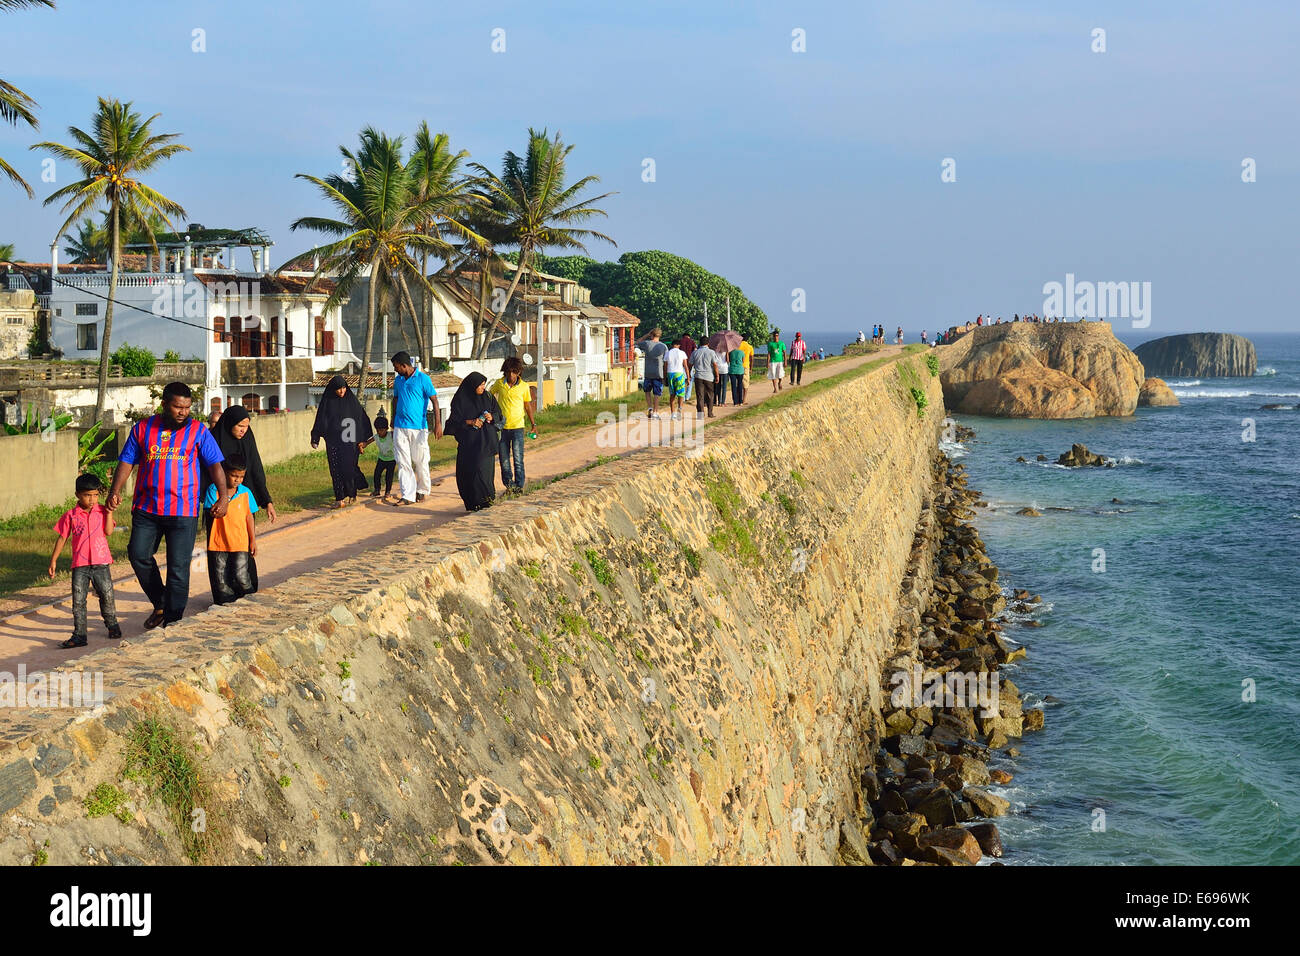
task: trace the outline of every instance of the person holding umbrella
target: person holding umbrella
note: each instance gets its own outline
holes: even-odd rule
[[[728,329],[716,332],[708,340],[709,347],[717,354],[716,379],[716,404],[721,405],[726,404],[726,389],[730,374],[730,353],[741,346],[742,338],[740,334],[733,330]]]

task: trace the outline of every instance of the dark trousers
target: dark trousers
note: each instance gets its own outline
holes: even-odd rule
[[[732,373],[730,376],[731,382],[732,400],[734,405],[738,405],[742,403],[743,399],[743,374]]]
[[[376,464],[373,474],[372,484],[373,490],[372,494],[377,495],[381,494],[386,495],[391,491],[392,487],[396,464],[396,460],[385,461],[380,459]],[[385,484],[382,490],[380,483],[381,476],[385,477]]]
[[[198,525],[198,516],[161,516],[138,510],[132,510],[132,527],[128,548],[128,556],[143,590],[155,609],[163,610],[166,624],[180,620],[188,604],[189,576]],[[159,544],[165,539],[167,552],[167,576],[165,588],[155,556]]]
[[[704,411],[707,406],[708,415],[712,418],[715,401],[715,383],[711,381],[696,380],[696,405],[697,413]]]
[[[804,365],[804,360],[797,360],[791,359],[789,363],[790,367],[790,378],[791,384],[799,384],[801,380],[802,369]]]
[[[119,628],[116,615],[114,594],[111,577],[111,565],[86,565],[72,568],[73,611],[74,617],[73,635],[82,638],[87,636],[87,602],[89,590],[92,586],[99,600],[101,615],[106,626],[111,632]]]
[[[207,556],[210,582],[214,603],[221,605],[228,604],[242,597],[257,592],[256,568],[252,555],[248,552],[208,551]]]
[[[717,374],[717,379],[715,383],[715,404],[720,406],[726,404],[726,397],[727,381],[729,376],[725,373]]]
[[[522,490],[525,483],[524,460],[524,445],[525,431],[522,427],[517,429],[502,429],[498,447],[498,452],[503,484],[506,489]]]

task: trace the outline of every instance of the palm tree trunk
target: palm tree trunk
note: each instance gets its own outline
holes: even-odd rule
[[[426,371],[428,367],[425,348],[425,342],[420,315],[416,311],[409,291],[406,276],[400,275],[397,291],[402,300],[398,305],[403,305],[410,312],[416,339],[417,353],[420,357]],[[403,309],[399,307],[398,311],[401,315]]]
[[[530,249],[526,247],[521,247],[520,259],[500,312],[495,314],[500,321],[504,324],[504,317],[514,293],[527,266],[527,261],[529,257]],[[495,320],[484,337],[476,357],[481,360],[486,357],[486,353],[492,341],[496,325]]]
[[[425,329],[425,341],[428,346],[427,353],[423,354],[424,367],[427,371],[432,365],[434,344],[433,340],[431,304],[428,300],[427,290],[421,284],[420,291],[420,310],[416,319],[417,325]],[[421,275],[426,283],[428,280],[428,250],[421,250]]]
[[[378,253],[372,261],[368,287],[368,308],[366,332],[360,373],[358,393],[363,409],[366,395],[368,366],[376,321],[376,316],[378,292],[377,286],[380,272],[380,257]]]
[[[102,422],[106,399],[110,358],[110,348],[113,314],[120,265],[119,244],[119,208],[115,199],[111,204],[111,259],[110,282],[106,307],[101,349],[97,394],[93,423]]]

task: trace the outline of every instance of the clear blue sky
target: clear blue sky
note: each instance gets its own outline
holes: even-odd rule
[[[327,211],[313,189],[292,174],[338,170],[338,144],[353,144],[362,125],[408,134],[422,118],[494,169],[506,148],[522,150],[527,126],[550,127],[575,144],[570,170],[600,175],[610,218],[599,225],[620,244],[590,248],[598,259],[655,247],[690,257],[741,286],[783,329],[857,329],[878,320],[914,331],[994,313],[1041,311],[1045,281],[1151,281],[1153,334],[1196,329],[1296,331],[1288,284],[1297,271],[1296,211],[1300,206],[1300,9],[1292,2],[788,2],[495,2],[491,4],[245,0],[112,3],[60,0],[57,9],[0,14],[0,75],[38,100],[41,131],[0,127],[0,152],[34,184],[37,202],[0,183],[0,241],[15,241],[20,256],[43,261],[59,217],[38,202],[52,190],[28,144],[88,123],[98,94],[128,99],[193,148],[155,174],[152,182],[206,226],[262,226],[274,236],[276,263],[311,244],[312,236],[287,230],[293,218]],[[794,288],[806,289],[807,313],[791,315]],[[939,181],[944,158],[956,159],[956,183]],[[1240,180],[1245,156],[1257,162],[1257,183]],[[1106,29],[1106,53],[1091,52],[1094,27]],[[506,53],[493,54],[491,31],[506,30]],[[194,28],[206,30],[206,53],[191,52]],[[656,160],[657,182],[640,179],[645,157]],[[793,29],[806,31],[806,53],[791,51]]]

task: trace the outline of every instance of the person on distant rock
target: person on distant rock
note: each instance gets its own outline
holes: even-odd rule
[[[898,326],[896,333],[896,344],[902,346],[904,339],[904,335],[903,330],[901,326]]]
[[[863,331],[859,330],[856,342],[860,344],[865,342],[865,336]]]
[[[920,336],[920,341],[923,346],[925,346],[929,344],[926,330],[922,329]]]

